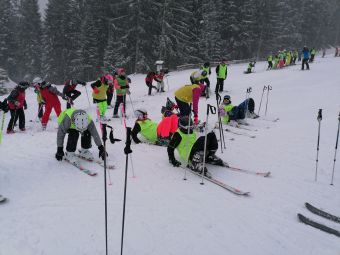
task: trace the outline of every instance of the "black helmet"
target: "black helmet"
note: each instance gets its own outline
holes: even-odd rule
[[[229,102],[231,98],[230,95],[225,95],[223,99],[225,100],[229,100]]]
[[[203,67],[204,66],[206,68],[210,66],[210,64],[211,63],[208,62],[204,63]]]
[[[201,73],[202,76],[206,76],[207,74],[207,73],[204,69]]]
[[[18,87],[23,89],[27,89],[30,85],[29,83],[25,81],[21,81],[20,83],[19,81]]]
[[[193,121],[189,116],[181,116],[178,123],[179,127],[182,132],[187,133],[187,132],[192,130],[194,126]]]

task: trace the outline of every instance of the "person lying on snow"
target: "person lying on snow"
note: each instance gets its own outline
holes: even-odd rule
[[[75,165],[80,166],[79,159],[75,152],[77,147],[78,137],[79,139],[79,132],[81,135],[81,148],[78,155],[83,158],[90,161],[94,160],[94,156],[92,154],[89,150],[92,146],[91,141],[91,135],[99,149],[99,157],[104,160],[105,151],[103,146],[101,140],[94,123],[90,115],[89,115],[83,110],[73,108],[69,108],[61,113],[58,119],[57,146],[57,152],[55,156],[58,161],[62,160],[64,155],[66,160]],[[64,139],[68,132],[68,138],[66,148],[66,154],[64,154],[63,147]]]
[[[132,138],[136,144],[141,143],[141,140],[136,136],[140,133],[145,140],[150,143],[157,145],[163,146],[167,146],[173,133],[176,132],[178,125],[178,117],[176,114],[172,114],[169,116],[164,116],[164,117],[159,124],[155,122],[148,118],[148,114],[146,110],[142,109],[135,110],[135,115],[137,119],[131,133]]]
[[[239,123],[243,123],[243,119],[247,116],[248,118],[252,118],[254,119],[259,117],[258,115],[254,113],[255,105],[255,101],[251,98],[249,98],[245,100],[240,104],[237,106],[232,105],[231,98],[229,95],[225,95],[223,100],[219,108],[219,112],[221,117],[222,117],[222,122],[231,126],[237,127]]]
[[[179,155],[182,161],[186,163],[189,168],[195,172],[202,173],[203,169],[203,162],[204,158],[206,163],[214,165],[224,166],[228,163],[223,162],[219,157],[218,158],[215,154],[218,148],[218,144],[216,136],[213,131],[207,134],[206,155],[204,156],[204,145],[205,137],[203,136],[197,138],[192,119],[187,116],[182,116],[179,120],[179,127],[172,137],[168,146],[167,151],[170,163],[175,167],[179,167],[182,163],[175,158],[175,149],[177,149]],[[210,178],[211,176],[206,167],[204,169],[204,175]]]

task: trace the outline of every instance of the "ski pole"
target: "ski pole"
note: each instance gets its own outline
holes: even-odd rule
[[[127,128],[126,123],[126,116],[125,111],[124,104],[122,104],[122,108],[120,109],[122,109],[122,113],[125,130]],[[131,166],[133,177],[134,179],[135,177],[134,167],[133,164],[132,155],[130,156]]]
[[[223,146],[225,150],[226,148],[225,143],[224,132],[223,128],[222,123],[220,112],[221,111],[218,111],[218,115],[219,131],[220,135],[221,149],[221,153],[223,153],[222,144],[223,142]],[[215,108],[219,109],[219,106],[221,102],[221,97],[219,93],[217,91],[216,93],[216,97],[217,107]]]
[[[128,161],[128,156],[131,152],[132,154],[131,145],[131,127],[127,127],[126,130],[127,137],[126,138],[126,145],[124,149],[124,153],[126,154],[125,175],[124,189],[123,208],[122,227],[121,242],[121,255],[123,254],[124,233],[125,225],[125,216],[126,200],[127,182]]]
[[[267,99],[266,103],[265,116],[267,115],[267,110],[269,95],[269,91],[273,89],[272,88],[269,84],[267,87]]]
[[[340,111],[339,113],[338,120],[338,124],[337,135],[335,149],[334,159],[333,166],[332,175],[331,184],[329,185],[333,185],[333,183],[334,173],[336,160],[337,150],[339,136],[340,120]]]
[[[261,99],[259,107],[258,114],[259,115],[262,103],[262,101],[265,90],[267,90],[267,86],[264,86],[263,89],[262,96],[261,94]]]
[[[317,120],[319,124],[318,125],[318,134],[317,149],[316,165],[315,180],[316,182],[317,180],[317,176],[318,164],[319,148],[320,135],[320,131],[322,116],[322,109],[319,109],[318,113]]]
[[[108,254],[108,239],[107,222],[107,174],[106,169],[107,171],[106,160],[106,145],[107,135],[106,128],[106,124],[102,124],[102,137],[104,149],[104,192],[105,210],[105,239],[106,255]]]
[[[211,113],[212,114],[216,114],[216,107],[213,106],[209,104],[207,106],[207,111],[206,122],[205,131],[204,146],[203,163],[202,177],[200,185],[204,185],[204,179],[205,163],[206,153],[207,141],[207,137],[208,121],[210,111]]]
[[[133,112],[135,112],[134,108],[130,94],[128,94],[131,105]]]
[[[4,126],[6,113],[3,111],[2,119],[1,123],[0,136],[0,145],[2,143],[3,133]]]
[[[189,118],[188,122],[188,126],[187,135],[189,136],[190,129],[191,123],[191,109],[192,105],[190,102],[189,106],[190,110],[188,118]],[[189,155],[190,157],[189,148],[189,139],[187,139],[186,146],[186,162],[188,165],[189,161]],[[185,166],[184,176],[183,180],[187,180],[186,176],[187,172],[186,168]]]
[[[91,108],[90,99],[89,98],[88,91],[86,85],[85,86],[84,85],[85,89],[88,101],[89,108]]]

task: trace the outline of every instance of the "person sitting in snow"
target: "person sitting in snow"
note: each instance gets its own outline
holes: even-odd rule
[[[148,114],[146,110],[142,109],[135,110],[135,115],[137,119],[131,133],[132,138],[136,144],[141,143],[141,142],[137,136],[140,133],[144,139],[153,144],[163,146],[167,146],[173,133],[176,132],[178,125],[178,116],[174,114],[164,117],[159,124],[155,122],[148,118]]]
[[[191,169],[201,174],[203,170],[203,159],[206,163],[210,164],[223,166],[228,165],[224,161],[215,155],[218,148],[218,144],[216,136],[213,131],[207,134],[206,154],[204,158],[204,147],[205,135],[198,138],[196,132],[194,131],[194,127],[192,119],[187,116],[182,116],[179,120],[179,127],[172,137],[168,146],[167,150],[169,161],[174,167],[179,167],[182,163],[175,158],[175,149],[177,149],[181,159]],[[204,175],[208,177],[212,177],[205,166],[204,171]]]
[[[58,119],[57,146],[57,152],[55,156],[58,161],[62,160],[64,156],[66,160],[75,165],[80,166],[79,160],[75,152],[77,147],[78,137],[79,139],[79,132],[81,135],[81,148],[79,151],[79,156],[90,161],[94,160],[94,156],[92,154],[89,149],[92,147],[91,140],[92,136],[95,142],[98,147],[99,153],[99,157],[104,160],[105,154],[104,146],[102,144],[101,140],[91,116],[87,114],[84,110],[79,109],[69,108],[61,113]],[[68,134],[68,138],[66,148],[66,155],[63,149],[64,139],[66,134]]]
[[[225,95],[220,107],[219,108],[220,116],[223,117],[222,120],[223,123],[228,125],[237,127],[239,122],[241,123],[243,119],[247,116],[249,118],[256,118],[260,117],[258,115],[254,113],[255,105],[255,101],[251,98],[249,98],[245,100],[240,104],[237,106],[232,105],[231,98],[229,95]]]
[[[151,95],[152,88],[153,89],[157,90],[157,87],[152,85],[154,78],[155,80],[155,74],[156,76],[155,72],[151,71],[152,72],[148,72],[146,77],[145,78],[145,82],[148,87],[148,95]]]
[[[25,115],[24,110],[28,109],[27,108],[27,104],[25,98],[25,90],[31,85],[27,82],[22,81],[24,82],[19,82],[19,84],[12,90],[10,94],[7,98],[8,102],[8,106],[10,110],[11,117],[7,128],[7,134],[15,133],[14,132],[14,126],[17,120],[19,119],[19,128],[21,131],[25,131]]]
[[[247,71],[245,71],[245,75],[246,74],[252,73],[252,68],[254,68],[256,63],[256,61],[252,61],[248,64]]]

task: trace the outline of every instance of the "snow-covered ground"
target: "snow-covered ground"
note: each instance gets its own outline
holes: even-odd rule
[[[310,71],[300,71],[300,65],[289,67],[283,70],[265,71],[266,63],[257,63],[255,74],[243,75],[246,64],[230,66],[225,88],[235,105],[244,100],[246,88],[251,87],[257,110],[264,85],[271,85],[268,112],[268,116],[281,118],[277,123],[260,120],[248,120],[259,131],[250,133],[256,135],[256,139],[225,133],[227,149],[223,153],[219,150],[217,154],[233,166],[256,170],[267,170],[272,172],[272,177],[265,178],[234,172],[218,167],[208,168],[215,177],[229,184],[251,193],[250,197],[240,197],[210,183],[200,184],[200,179],[188,173],[187,182],[183,180],[184,170],[170,166],[165,148],[143,144],[132,146],[132,161],[129,160],[124,254],[166,255],[207,254],[222,255],[226,254],[279,255],[293,254],[306,255],[340,255],[340,243],[339,238],[300,223],[296,217],[298,212],[338,230],[340,225],[312,214],[303,205],[307,201],[336,215],[340,215],[340,163],[338,159],[335,171],[334,187],[330,185],[340,105],[340,58],[327,57],[323,59],[317,58]],[[58,255],[105,254],[104,219],[104,177],[102,168],[94,163],[83,163],[88,167],[99,172],[98,176],[90,177],[65,162],[58,162],[54,157],[56,150],[56,117],[54,113],[46,131],[41,132],[39,123],[27,121],[36,119],[37,106],[35,95],[31,89],[27,93],[28,108],[26,115],[28,131],[5,136],[0,147],[0,193],[9,198],[7,202],[0,205],[0,255]],[[110,171],[112,185],[108,185],[108,226],[109,254],[119,254],[120,247],[125,161],[124,142],[108,144],[109,159],[116,165],[116,169]],[[168,78],[169,92],[148,97],[143,75],[132,76],[132,91],[131,98],[135,109],[142,107],[149,111],[149,117],[158,122],[161,118],[160,110],[167,97],[172,98],[175,90],[188,82],[191,71],[172,72]],[[318,181],[314,182],[318,123],[316,119],[319,107],[323,109],[321,132]],[[95,117],[95,107],[87,101],[85,88],[78,86],[82,93],[75,106],[89,110]],[[120,119],[114,119],[115,137],[125,140],[124,126]],[[215,97],[208,100],[201,98],[199,106],[199,118],[205,121],[206,103],[215,104]],[[133,126],[134,122],[131,104],[127,102],[128,126]],[[210,115],[209,126],[213,126],[218,117]],[[215,89],[215,76],[214,71],[210,79]],[[132,177],[131,161],[133,165],[135,177]],[[98,151],[95,147],[91,150],[98,156]],[[108,116],[112,116],[112,110],[108,110]],[[9,119],[7,114],[6,125]]]

